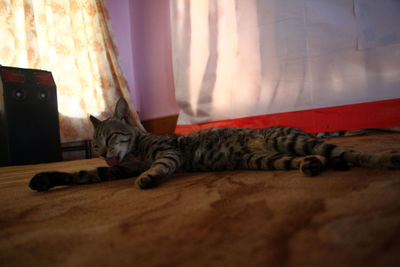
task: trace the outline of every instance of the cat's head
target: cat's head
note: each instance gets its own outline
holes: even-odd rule
[[[94,133],[92,143],[93,147],[102,158],[106,160],[107,164],[111,166],[119,164],[131,149],[135,138],[135,126],[130,116],[129,108],[127,103],[124,98],[120,98],[116,105],[113,116],[103,121],[99,120],[90,114],[90,120],[94,127]]]

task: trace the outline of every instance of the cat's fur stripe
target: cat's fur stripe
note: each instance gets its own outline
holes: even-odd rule
[[[319,174],[324,168],[329,167],[342,170],[348,169],[350,164],[376,168],[400,168],[400,153],[396,152],[373,154],[348,150],[311,137],[299,129],[287,127],[272,127],[261,129],[228,128],[220,129],[207,129],[194,132],[184,136],[175,134],[160,135],[144,132],[134,126],[129,117],[129,110],[125,100],[121,99],[117,103],[113,117],[102,122],[91,116],[90,119],[95,129],[93,140],[94,147],[102,157],[106,160],[110,167],[101,167],[94,170],[72,173],[50,172],[38,174],[31,179],[30,188],[40,191],[44,191],[59,185],[74,185],[92,183],[138,176],[135,183],[141,188],[153,187],[162,178],[171,176],[178,171],[215,171],[245,169],[270,170],[287,170],[298,169],[304,176],[314,176]]]

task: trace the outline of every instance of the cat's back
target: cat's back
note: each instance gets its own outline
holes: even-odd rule
[[[294,128],[274,126],[260,129],[234,128],[216,128],[199,130],[183,136],[178,137],[177,141],[178,147],[182,157],[184,169],[189,170],[191,169],[208,170],[233,169],[236,161],[241,160],[241,155],[252,149],[266,149],[266,144],[270,138],[276,138],[280,136],[307,135],[303,131]]]
[[[257,130],[252,129],[240,128],[213,128],[209,129],[204,129],[190,133],[186,135],[180,136],[179,139],[180,143],[184,143],[184,145],[194,144],[198,145],[203,144],[209,144],[214,143],[215,145],[218,143],[242,136],[248,136],[256,133]]]
[[[276,138],[280,136],[287,136],[300,135],[307,136],[307,134],[299,129],[288,127],[274,126],[272,127],[256,129],[240,128],[218,128],[204,129],[187,134],[188,135],[176,136],[178,148],[188,156],[196,151],[199,153],[199,151],[206,152],[212,150],[222,150],[220,149],[228,146],[229,150],[232,146],[244,148],[252,140],[262,140],[265,142],[270,138]]]
[[[228,161],[237,149],[239,143],[245,144],[249,137],[255,134],[257,131],[249,129],[239,128],[213,128],[211,129],[204,129],[182,136],[178,138],[179,149],[181,153],[183,162],[183,169],[188,170],[213,170],[226,169],[228,165]]]
[[[180,137],[182,140],[186,139],[192,141],[197,140],[201,142],[206,141],[212,139],[216,139],[221,140],[228,139],[232,137],[241,137],[245,136],[250,137],[263,136],[265,137],[271,135],[277,136],[284,135],[289,135],[294,133],[301,134],[305,134],[304,132],[298,129],[289,127],[275,126],[270,127],[257,129],[241,128],[216,128],[204,129],[196,131]]]

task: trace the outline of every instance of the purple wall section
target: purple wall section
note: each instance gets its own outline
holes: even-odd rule
[[[153,0],[149,1],[137,0],[106,0],[112,26],[119,51],[121,63],[128,81],[136,107],[142,120],[161,117],[180,113],[176,103],[173,78],[170,26],[170,18],[169,1],[161,0]]]

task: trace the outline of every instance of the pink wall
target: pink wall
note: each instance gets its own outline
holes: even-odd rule
[[[135,90],[135,86],[133,60],[132,35],[132,29],[130,15],[130,5],[129,0],[107,0],[107,5],[111,22],[113,28],[113,32],[116,40],[120,56],[120,62],[132,93],[132,99],[136,107],[136,109],[140,110],[140,103],[139,90],[137,93]]]
[[[173,78],[170,27],[170,18],[169,1],[161,0],[153,0],[149,1],[137,0],[106,0],[111,22],[119,51],[121,63],[129,83],[135,104],[140,114],[141,119],[147,119],[161,117],[179,113],[179,109],[176,103]]]

